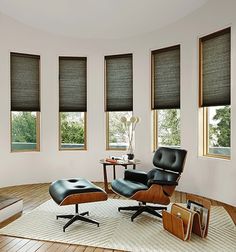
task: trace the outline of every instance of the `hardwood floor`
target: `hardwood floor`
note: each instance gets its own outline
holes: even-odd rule
[[[54,252],[54,251],[63,252],[119,252],[116,250],[104,249],[100,248],[81,246],[51,242],[40,241],[34,240],[3,236],[0,235],[0,251],[19,252],[41,252],[45,251]],[[0,188],[0,195],[10,197],[18,197],[23,199],[24,205],[24,214],[30,211],[44,202],[50,199],[50,195],[48,194],[48,190],[49,184],[45,183],[46,184],[37,184],[16,186],[4,188]],[[211,200],[212,205],[224,206],[230,215],[236,226],[236,207],[233,207],[226,204]],[[171,199],[172,202],[176,202],[185,203],[187,194],[186,193],[178,192],[176,191]],[[108,198],[116,198],[114,199],[121,198],[114,194],[110,194]],[[96,183],[98,186],[103,187],[103,183]],[[4,223],[5,226],[9,223]],[[0,225],[0,228],[4,226]]]

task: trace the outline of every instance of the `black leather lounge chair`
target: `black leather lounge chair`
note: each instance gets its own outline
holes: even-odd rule
[[[139,201],[139,206],[119,207],[118,210],[125,210],[136,211],[131,218],[131,222],[139,215],[143,212],[146,212],[151,214],[162,218],[161,214],[156,211],[166,209],[168,208],[161,206],[154,206],[146,205],[146,203],[154,203],[164,205],[168,205],[170,202],[170,198],[178,184],[179,179],[184,167],[187,151],[182,149],[176,149],[161,147],[155,152],[153,159],[153,163],[156,168],[152,169],[148,173],[140,171],[132,170],[125,170],[124,179],[119,179],[113,180],[111,185],[114,192],[127,198]]]

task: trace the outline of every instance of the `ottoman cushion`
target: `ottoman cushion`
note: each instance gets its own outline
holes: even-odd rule
[[[54,201],[59,205],[77,204],[78,203],[91,202],[105,200],[107,199],[107,195],[105,191],[99,187],[87,180],[82,178],[74,178],[72,179],[68,179],[58,180],[52,183],[50,187],[49,188],[49,192]]]

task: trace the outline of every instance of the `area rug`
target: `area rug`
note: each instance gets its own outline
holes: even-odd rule
[[[66,214],[74,212],[74,207],[70,206],[58,207],[51,199],[38,207],[31,212],[24,215],[4,228],[0,230],[0,234],[25,238],[32,239],[90,246],[129,251],[182,251],[236,251],[236,228],[230,217],[223,207],[212,207],[208,238],[202,239],[193,234],[190,241],[182,241],[164,230],[162,226],[162,221],[158,218],[149,216],[148,214],[143,214],[138,217],[132,223],[130,219],[131,212],[118,212],[117,209],[120,206],[136,205],[136,201],[108,199],[110,200],[103,202],[81,204],[79,211],[90,211],[90,217],[100,222],[100,227],[89,223],[81,222],[76,222],[66,229],[66,233],[61,230],[67,220],[63,219],[56,220],[56,214]]]

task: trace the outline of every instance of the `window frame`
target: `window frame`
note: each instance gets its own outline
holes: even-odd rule
[[[202,118],[202,125],[199,126],[201,127],[200,131],[202,135],[202,145],[201,143],[202,148],[201,148],[200,152],[204,157],[215,158],[223,159],[227,160],[231,160],[231,155],[229,156],[217,154],[213,154],[209,153],[209,125],[208,121],[209,115],[208,108],[210,107],[206,107],[202,106],[203,96],[203,77],[202,79],[203,72],[202,68],[203,62],[203,58],[202,43],[208,39],[214,38],[222,34],[222,35],[226,33],[231,28],[229,27],[224,29],[223,29],[199,38],[199,98],[198,96],[199,109],[202,110],[200,114]],[[231,135],[232,130],[232,126],[230,129],[230,141],[232,144],[232,138],[231,140],[232,134]],[[232,113],[230,113],[230,121],[232,121]],[[231,150],[231,145],[230,148]]]
[[[29,152],[40,152],[40,112],[38,111],[28,111],[29,112],[36,112],[36,148],[34,149],[30,149],[14,150],[12,148],[12,120],[13,118],[12,113],[18,111],[10,111],[10,152],[12,153]],[[28,112],[26,111],[24,111],[24,112]]]
[[[11,68],[11,53],[23,56],[27,56],[39,58],[39,77],[38,75],[39,81],[39,107],[40,111],[23,111],[26,112],[36,112],[36,149],[32,150],[31,149],[13,150],[12,147],[12,112],[18,112],[16,111],[12,111],[10,108],[10,152],[12,153],[31,152],[40,152],[41,140],[40,142],[41,136],[41,121],[40,117],[41,113],[41,56],[39,53],[38,55],[29,53],[22,53],[10,51],[10,70]],[[10,94],[10,103],[11,101],[11,96]],[[24,112],[22,111],[17,111],[20,112]],[[11,79],[10,82],[11,84]],[[10,71],[11,73],[11,70]]]
[[[152,119],[153,117],[153,147],[152,145],[153,149],[152,151],[154,152],[157,150],[158,146],[158,112],[157,110],[153,110],[152,112],[153,114]]]
[[[181,79],[181,44],[176,44],[176,45],[164,47],[165,48],[156,49],[151,51],[151,105],[152,119],[153,121],[152,126],[153,128],[152,133],[153,131],[152,138],[152,150],[154,153],[157,149],[159,145],[158,144],[158,109],[154,109],[154,105],[155,93],[154,89],[155,87],[155,79],[154,81],[155,75],[155,53],[160,52],[164,52],[170,50],[172,50],[178,48],[180,49],[180,81]],[[181,80],[180,82],[180,96],[181,94]],[[180,110],[181,108],[182,107],[178,108]]]
[[[109,58],[117,58],[121,56],[128,56],[132,55],[132,76],[133,74],[133,53],[126,53],[122,54],[106,55],[104,57],[104,101],[105,119],[105,128],[106,126],[105,132],[106,136],[105,150],[108,151],[124,151],[128,149],[126,148],[111,148],[109,145],[109,113],[112,112],[132,112],[132,116],[133,114],[133,110],[131,111],[106,111],[107,105],[107,98],[106,100],[107,94],[107,72],[106,57]],[[133,76],[132,77],[133,79]]]
[[[84,147],[82,148],[68,148],[62,147],[61,136],[61,114],[59,114],[64,112],[59,112],[58,117],[59,115],[59,130],[58,139],[59,151],[87,151],[87,112],[83,112],[84,114]],[[69,111],[68,113],[70,113]]]
[[[61,113],[58,109],[58,150],[61,151],[87,151],[87,111],[79,111],[84,113],[84,147],[82,148],[63,148],[61,145],[61,117],[60,113]],[[86,87],[87,91],[88,91],[87,78],[88,80],[87,74],[88,64],[88,60],[87,56],[69,56],[61,55],[59,56],[58,57],[58,108],[60,108],[60,77],[59,79],[60,73],[60,58],[73,59],[87,58],[86,59]],[[86,100],[89,100],[87,99],[88,95],[88,92],[87,93]],[[75,111],[70,111],[73,112],[77,112]],[[68,113],[70,113],[69,111]]]

